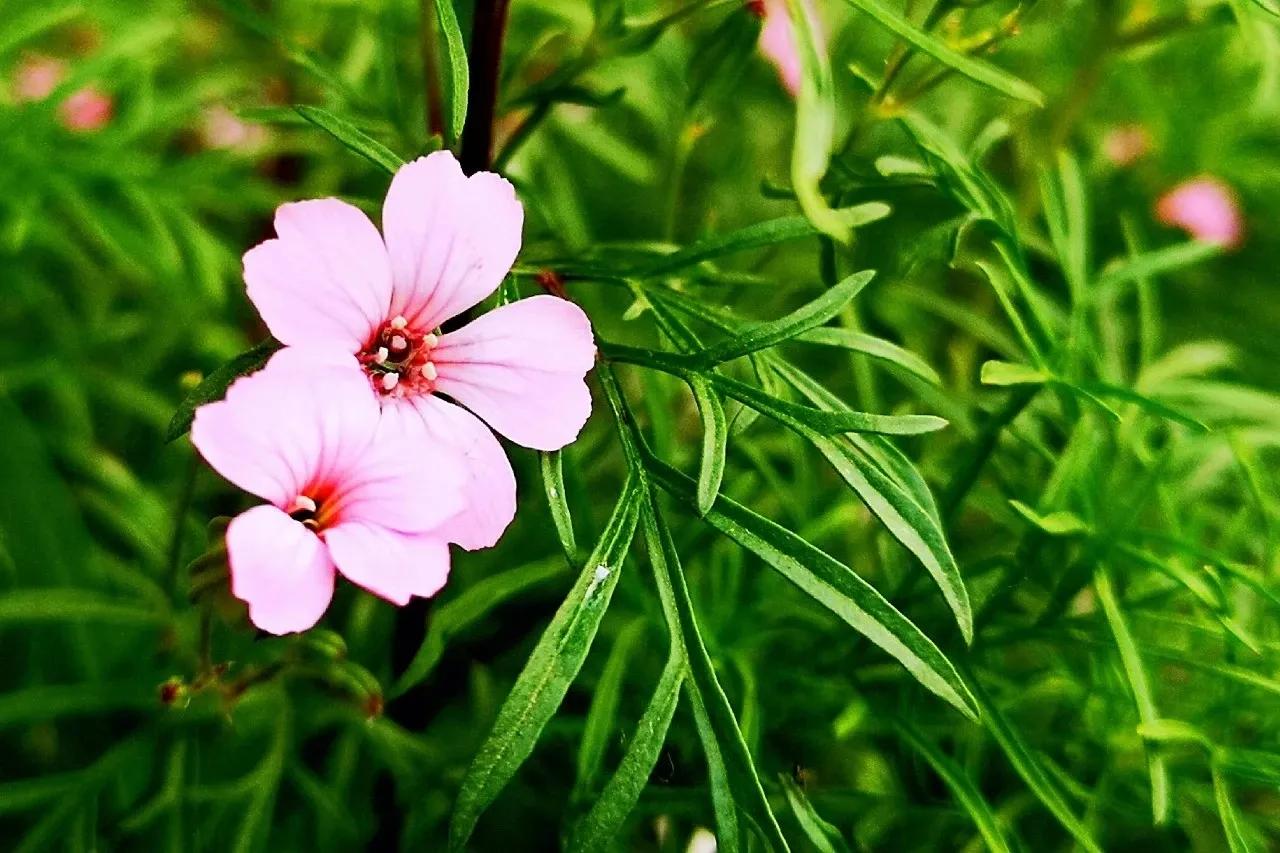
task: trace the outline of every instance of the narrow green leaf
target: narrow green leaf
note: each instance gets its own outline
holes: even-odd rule
[[[644,635],[645,624],[644,620],[634,620],[618,634],[594,690],[584,723],[582,739],[579,746],[574,796],[575,801],[594,792],[604,759],[610,737],[616,725],[623,682],[626,676],[637,641]]]
[[[1073,387],[1077,390],[1105,399],[1113,399],[1133,404],[1139,408],[1161,418],[1175,422],[1201,433],[1206,433],[1210,430],[1205,424],[1174,408],[1131,389],[1099,382],[1083,382],[1075,384],[1062,383],[1068,387]]]
[[[647,551],[664,608],[675,619],[687,659],[689,679],[686,685],[691,697],[695,720],[707,759],[712,799],[715,810],[719,843],[726,853],[735,853],[742,848],[736,811],[740,808],[769,849],[787,851],[788,847],[765,795],[754,763],[728,699],[721,686],[701,635],[677,551],[654,495],[650,493],[648,502],[641,513]]]
[[[1170,719],[1152,719],[1140,723],[1136,729],[1140,737],[1162,743],[1195,745],[1211,752],[1215,749],[1212,741],[1195,727],[1182,721]]]
[[[638,278],[651,278],[665,275],[714,258],[752,249],[762,248],[804,237],[811,237],[818,233],[812,224],[802,216],[789,216],[753,224],[725,234],[715,235],[696,242],[657,261],[634,269],[628,275]]]
[[[1141,281],[1154,276],[1181,270],[1222,254],[1224,248],[1219,244],[1197,241],[1189,241],[1131,256],[1101,272],[1095,287],[1100,291],[1114,290],[1128,283]]]
[[[575,566],[578,559],[578,548],[563,477],[562,450],[539,453],[541,474],[545,492],[559,542],[569,563]]]
[[[776,320],[754,324],[746,327],[726,340],[689,356],[702,367],[710,367],[776,345],[821,325],[836,315],[873,279],[875,271],[867,270],[851,275],[802,307]]]
[[[848,853],[849,849],[838,829],[819,815],[804,792],[791,776],[784,772],[778,775],[789,805],[798,823],[815,850],[819,853]]]
[[[887,435],[915,435],[937,431],[947,426],[947,420],[931,415],[882,415],[855,411],[847,408],[820,409],[793,403],[773,396],[754,386],[716,374],[707,374],[704,379],[716,390],[745,404],[753,409],[794,429],[809,430],[820,435],[834,435],[849,432],[871,433]]]
[[[1041,514],[1023,502],[1010,499],[1009,504],[1018,514],[1045,533],[1052,536],[1068,536],[1086,534],[1090,532],[1089,526],[1074,513],[1067,511],[1056,511],[1045,514]]]
[[[1117,645],[1125,673],[1134,697],[1140,723],[1155,723],[1160,717],[1138,647],[1123,613],[1108,569],[1101,565],[1095,570],[1094,585],[1100,603]],[[1147,745],[1147,758],[1152,790],[1153,819],[1156,825],[1164,824],[1169,818],[1172,808],[1172,793],[1168,767],[1157,746]]]
[[[782,527],[721,495],[713,509],[703,516],[708,523],[756,555],[807,594],[903,664],[917,681],[971,718],[976,717],[976,705],[951,662],[924,633],[869,584],[847,566]],[[692,505],[696,497],[693,485],[685,476],[656,459],[649,458],[645,461],[652,480],[682,502]]]
[[[705,513],[714,502],[719,492],[724,473],[729,431],[728,423],[721,398],[710,386],[703,376],[689,375],[688,383],[699,411],[703,433],[697,491],[697,510],[700,515]]]
[[[435,606],[422,645],[389,694],[390,698],[395,698],[427,678],[440,660],[450,639],[470,627],[484,622],[499,607],[529,590],[566,572],[565,562],[558,557],[517,567],[484,578],[465,590],[456,598]]]
[[[1243,823],[1224,775],[1215,761],[1211,768],[1215,800],[1230,853],[1252,853],[1253,847],[1245,833]]]
[[[989,360],[982,364],[980,370],[980,380],[982,384],[995,386],[1032,385],[1044,384],[1050,378],[1041,371],[1029,366],[996,360]]]
[[[943,42],[918,28],[899,12],[880,0],[845,0],[852,6],[865,12],[881,25],[919,49],[963,75],[1010,97],[1039,106],[1043,104],[1043,96],[1036,88],[992,65],[953,50]]]
[[[492,803],[533,749],[545,725],[555,713],[571,683],[582,666],[619,579],[625,556],[635,531],[642,495],[640,482],[629,477],[607,525],[577,581],[544,632],[498,714],[493,730],[480,748],[463,781],[450,827],[450,850],[463,850],[482,812]]]
[[[804,435],[824,456],[896,539],[917,557],[935,579],[952,609],[966,642],[972,641],[972,615],[967,591],[946,540],[935,501],[923,479],[906,458],[886,440],[874,435],[850,435],[847,440],[830,439],[805,431]],[[843,403],[818,382],[772,353],[764,353],[759,358],[818,408],[843,409]],[[664,287],[648,291],[651,302],[665,312],[668,305],[692,313],[693,307],[686,304],[687,298]],[[697,312],[703,319],[728,331],[736,331],[739,324],[711,308]],[[666,316],[667,324],[679,323],[676,317]],[[683,349],[689,343],[676,341]]]
[[[405,162],[401,157],[348,121],[324,109],[308,105],[295,105],[294,110],[307,121],[325,131],[347,148],[378,166],[392,176]]]
[[[0,625],[70,622],[94,622],[130,626],[155,626],[167,623],[170,613],[139,603],[115,599],[87,590],[52,588],[48,589],[22,589],[0,593]]]
[[[222,398],[228,386],[237,378],[255,372],[264,366],[269,359],[281,345],[273,339],[268,339],[236,357],[212,372],[180,403],[167,428],[165,438],[166,442],[171,442],[185,434],[190,428],[196,408]]]
[[[0,60],[16,48],[50,30],[80,15],[84,11],[83,3],[74,2],[50,6],[46,4],[32,4],[20,12],[15,8],[10,8],[5,16],[3,27],[0,31]]]
[[[675,712],[686,671],[684,657],[679,647],[673,649],[655,688],[653,695],[639,722],[617,771],[606,785],[591,809],[574,829],[567,850],[588,853],[609,848],[636,804],[657,761]]]
[[[962,767],[913,727],[901,720],[895,724],[895,731],[912,749],[926,761],[942,780],[957,802],[971,818],[991,853],[1011,853],[1012,847],[995,812]]]
[[[976,678],[969,678],[969,684],[981,710],[982,720],[1020,777],[1025,781],[1032,792],[1077,842],[1090,853],[1101,853],[1101,849],[1086,827],[1074,814],[1055,778],[991,699]]]
[[[440,36],[446,48],[442,57],[447,64],[442,75],[448,107],[448,119],[445,129],[446,143],[451,147],[460,139],[465,121],[468,105],[469,81],[469,69],[464,39],[458,21],[453,0],[433,0]]]
[[[889,363],[935,386],[941,386],[941,378],[935,370],[917,355],[887,340],[856,330],[832,327],[822,327],[807,331],[797,337],[797,341],[837,347],[861,353],[875,359]]]

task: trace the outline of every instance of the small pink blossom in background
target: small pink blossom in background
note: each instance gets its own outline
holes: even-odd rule
[[[262,145],[266,138],[266,132],[262,126],[243,120],[225,105],[217,104],[206,109],[202,114],[200,126],[200,136],[204,145],[209,148],[227,150],[250,151]]]
[[[110,122],[114,111],[114,102],[112,97],[95,86],[91,85],[80,89],[68,96],[58,107],[58,113],[63,125],[74,132],[92,132],[100,130]]]
[[[495,291],[509,271],[520,248],[524,212],[509,182],[486,171],[466,177],[451,153],[442,150],[403,166],[394,176],[384,204],[382,235],[362,211],[334,198],[283,204],[274,218],[277,237],[252,249],[243,258],[248,294],[273,335],[286,346],[341,355],[350,371],[378,395],[386,431],[405,436],[412,446],[447,451],[462,459],[468,475],[463,509],[445,527],[450,541],[468,549],[489,547],[497,541],[515,514],[515,479],[511,465],[490,428],[523,446],[543,450],[559,449],[574,440],[590,414],[591,398],[583,377],[594,364],[595,348],[589,320],[577,304],[549,295],[534,296],[495,309],[453,332],[441,333],[440,324],[467,311]]]
[[[1111,128],[1103,138],[1102,148],[1105,156],[1114,165],[1122,168],[1132,165],[1150,152],[1152,145],[1151,137],[1145,127],[1139,124],[1130,124]]]
[[[1155,207],[1158,220],[1166,225],[1182,228],[1197,240],[1220,244],[1228,248],[1235,248],[1242,242],[1244,229],[1243,219],[1236,193],[1227,185],[1214,177],[1200,177],[1180,184],[1161,197]]]
[[[763,19],[759,44],[761,50],[776,68],[784,88],[794,97],[799,93],[803,71],[800,55],[796,42],[796,33],[786,0],[749,0],[748,9]],[[811,23],[816,29],[818,25],[817,16],[810,0],[802,0]]]
[[[226,533],[232,593],[248,604],[251,621],[265,631],[278,635],[312,628],[327,609],[334,591],[336,573],[395,604],[405,605],[412,596],[430,597],[444,585],[449,571],[448,547],[437,528],[461,508],[464,474],[459,459],[430,446],[412,445],[380,429],[379,403],[365,379],[345,365],[288,347],[275,354],[263,370],[232,383],[224,399],[198,408],[192,427],[192,441],[206,461],[231,483],[267,501],[234,518]]]
[[[66,76],[66,64],[61,60],[51,57],[39,55],[25,57],[16,70],[13,84],[15,97],[21,102],[34,102],[44,100],[53,92]]]

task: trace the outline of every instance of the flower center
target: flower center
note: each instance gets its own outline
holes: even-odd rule
[[[298,495],[294,500],[289,514],[291,518],[299,522],[312,531],[318,530],[320,525],[319,512],[319,506],[315,500],[305,495]]]
[[[412,394],[432,392],[437,375],[437,369],[431,358],[431,352],[438,342],[438,337],[432,333],[422,333],[408,328],[408,324],[403,316],[397,316],[382,326],[358,357],[377,391],[385,396],[401,397]]]

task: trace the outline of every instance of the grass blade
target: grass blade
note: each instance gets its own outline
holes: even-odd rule
[[[900,721],[895,727],[898,734],[912,749],[926,761],[948,788],[957,802],[970,816],[991,853],[1011,853],[1013,848],[1006,836],[994,811],[962,767],[914,728]]]
[[[450,148],[460,139],[465,121],[468,105],[469,79],[469,69],[464,39],[458,21],[453,0],[433,0],[440,37],[444,43],[445,50],[443,55],[448,67],[442,75],[448,108],[448,119],[445,129],[446,143]]]
[[[657,761],[675,712],[686,671],[684,657],[679,647],[674,647],[659,679],[650,702],[643,714],[618,769],[588,813],[576,827],[568,845],[569,851],[596,851],[608,848],[637,802]]]
[[[704,377],[690,376],[688,382],[698,408],[703,430],[702,448],[697,485],[697,511],[701,515],[710,509],[719,492],[725,469],[729,427],[721,398],[709,385]]]
[[[578,548],[563,477],[562,450],[539,453],[541,474],[545,492],[557,537],[568,562],[572,565],[576,565],[578,558]]]
[[[875,272],[869,270],[855,273],[827,290],[822,295],[796,310],[776,320],[755,324],[742,329],[728,339],[690,356],[701,367],[710,367],[776,345],[821,325],[836,315],[873,279]]]
[[[970,678],[970,687],[981,709],[983,723],[1006,755],[1014,769],[1031,790],[1082,848],[1092,853],[1101,853],[1101,849],[1089,831],[1075,815],[1067,801],[1056,779],[990,698],[976,678]]]
[[[820,327],[803,333],[796,338],[803,342],[837,347],[861,353],[870,357],[890,364],[935,386],[941,386],[941,378],[933,368],[917,355],[887,340],[856,330],[832,327]]]
[[[819,853],[849,853],[849,849],[838,829],[819,815],[804,792],[791,776],[780,772],[779,777],[789,805],[798,823],[815,850]]]
[[[675,619],[688,663],[689,680],[686,685],[691,697],[695,719],[707,758],[720,844],[727,853],[741,849],[736,809],[741,809],[769,849],[787,851],[788,847],[762,788],[756,768],[727,697],[720,684],[700,632],[677,551],[652,493],[641,514],[646,547],[664,607]]]
[[[295,105],[294,110],[310,123],[325,131],[350,150],[380,167],[391,176],[406,162],[401,157],[345,119],[319,107],[307,105]]]
[[[919,49],[963,75],[1004,95],[1039,106],[1043,104],[1043,95],[1033,86],[988,63],[978,60],[954,50],[941,41],[918,28],[900,13],[880,0],[845,0],[852,6],[866,13],[884,27]]]
[[[753,553],[864,636],[902,663],[917,681],[971,718],[977,718],[977,707],[953,665],[923,632],[850,568],[789,531],[723,496],[704,517],[709,524]],[[645,461],[653,481],[682,502],[692,505],[696,496],[692,482],[682,474],[651,457]]]
[[[633,477],[627,481],[611,517],[581,575],[544,632],[498,714],[494,727],[475,757],[463,781],[450,827],[450,850],[463,850],[482,812],[492,803],[533,749],[543,728],[556,712],[570,684],[582,666],[619,578],[622,564],[634,534],[642,495],[639,484]]]

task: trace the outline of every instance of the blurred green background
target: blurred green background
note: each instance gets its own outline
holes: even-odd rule
[[[834,325],[891,343],[924,361],[796,342],[779,351],[854,409],[946,416],[950,429],[897,442],[945,504],[945,530],[976,606],[977,640],[969,649],[917,564],[804,440],[763,418],[733,431],[722,492],[845,562],[897,604],[982,691],[983,723],[969,722],[750,552],[678,510],[670,515],[702,634],[771,809],[794,849],[1124,849],[1267,850],[1280,845],[1280,600],[1276,581],[1280,222],[1280,19],[1268,1],[1058,0],[879,4],[1038,87],[1043,108],[1004,98],[906,45],[854,2],[819,0],[835,89],[836,153],[822,190],[839,207],[880,200],[893,208],[845,249],[813,236],[739,252],[647,283],[746,318],[775,319],[857,268],[879,274]],[[553,531],[536,453],[509,446],[520,485],[520,513],[498,548],[455,555],[452,580],[436,601],[400,610],[344,584],[320,629],[301,638],[257,638],[217,577],[217,518],[249,504],[165,432],[178,403],[209,373],[266,336],[244,295],[239,256],[270,233],[270,214],[280,202],[337,194],[377,217],[388,174],[291,108],[321,106],[408,159],[432,148],[424,75],[424,8],[409,0],[34,3],[0,1],[0,563],[0,836],[6,849],[442,849],[458,789],[512,683],[575,576]],[[790,165],[797,106],[753,41],[758,21],[738,2],[512,0],[494,122],[498,160],[526,205],[525,247],[512,283],[527,295],[552,268],[607,341],[665,348],[643,296],[609,276],[708,237],[796,213]],[[528,761],[480,821],[468,850],[559,849],[623,757],[666,657],[668,630],[638,543],[583,670]],[[623,850],[684,850],[696,829],[718,826],[703,741],[685,699],[616,843]],[[1156,200],[1180,182],[1204,174],[1234,188],[1246,226],[1241,246],[1106,280],[1130,258],[1187,241],[1155,217]],[[1017,248],[1047,319],[1046,349],[1066,354],[1061,382],[1009,409],[1021,391],[980,382],[984,361],[1028,362],[1000,289],[982,272],[1000,241]],[[569,502],[584,552],[601,532],[627,467],[599,384],[595,412],[582,438],[563,454]],[[693,474],[702,448],[698,412],[681,383],[661,373],[616,368],[656,454]],[[1066,227],[1091,260],[1083,292],[1067,279],[1050,200],[1079,187],[1088,213]],[[957,161],[1008,205],[1007,224],[974,221]],[[1141,127],[1145,150],[1123,165],[1106,153],[1110,133]],[[940,157],[903,118],[927,119],[958,154]],[[1156,405],[1113,396],[1094,406],[1089,382],[1127,389]],[[398,696],[394,687],[417,654],[416,684]],[[1210,428],[1203,433],[1163,416],[1161,405]],[[461,0],[460,32],[470,33],[473,5]]]

